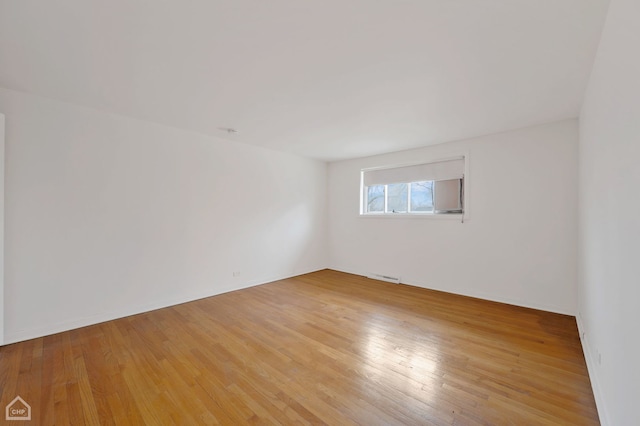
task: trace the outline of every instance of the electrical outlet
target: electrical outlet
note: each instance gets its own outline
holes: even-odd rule
[[[239,272],[241,271],[233,271],[233,277],[239,277],[241,273]]]
[[[598,364],[601,365],[602,363],[602,355],[599,351],[598,353]]]

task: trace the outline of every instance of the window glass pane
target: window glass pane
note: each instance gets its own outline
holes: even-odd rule
[[[367,206],[366,212],[384,212],[384,185],[375,185],[367,187]]]
[[[387,185],[388,191],[387,212],[406,212],[408,208],[408,184],[404,183],[398,184],[391,184]]]
[[[411,183],[411,211],[422,212],[428,212],[433,211],[433,181],[423,181],[419,182],[415,182]]]

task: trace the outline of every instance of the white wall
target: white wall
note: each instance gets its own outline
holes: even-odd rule
[[[326,267],[326,164],[283,153],[258,148],[6,90],[0,89],[0,112],[6,114],[6,224],[5,343],[21,340],[314,270]],[[233,271],[241,271],[240,277],[233,277]]]
[[[331,268],[364,275],[370,272],[400,276],[404,283],[569,314],[575,314],[577,270],[577,151],[578,127],[576,119],[504,133],[385,155],[332,163],[329,167],[329,248]],[[360,172],[362,168],[413,163],[464,154],[469,154],[469,173],[467,177],[470,218],[463,224],[456,220],[411,218],[359,218],[359,196]]]
[[[5,141],[4,137],[5,119],[4,115],[0,113],[0,345],[4,344],[4,163]]]
[[[585,335],[583,343],[602,422],[609,425],[640,425],[640,412],[637,405],[640,400],[640,308],[640,190],[640,73],[640,3],[636,0],[611,0],[608,16],[580,118],[580,158],[579,162],[580,234],[579,324]]]

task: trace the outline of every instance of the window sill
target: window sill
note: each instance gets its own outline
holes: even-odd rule
[[[452,220],[461,221],[463,218],[463,214],[459,213],[449,214],[436,214],[430,213],[420,214],[390,213],[382,214],[359,214],[358,218],[371,219],[408,219],[412,220],[416,219],[439,220]],[[465,215],[463,220],[467,221],[469,218]]]

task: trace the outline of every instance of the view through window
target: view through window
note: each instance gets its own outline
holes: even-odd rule
[[[393,168],[385,168],[362,171],[363,204],[361,208],[361,214],[430,214],[463,213],[464,177],[464,157],[455,159]]]

